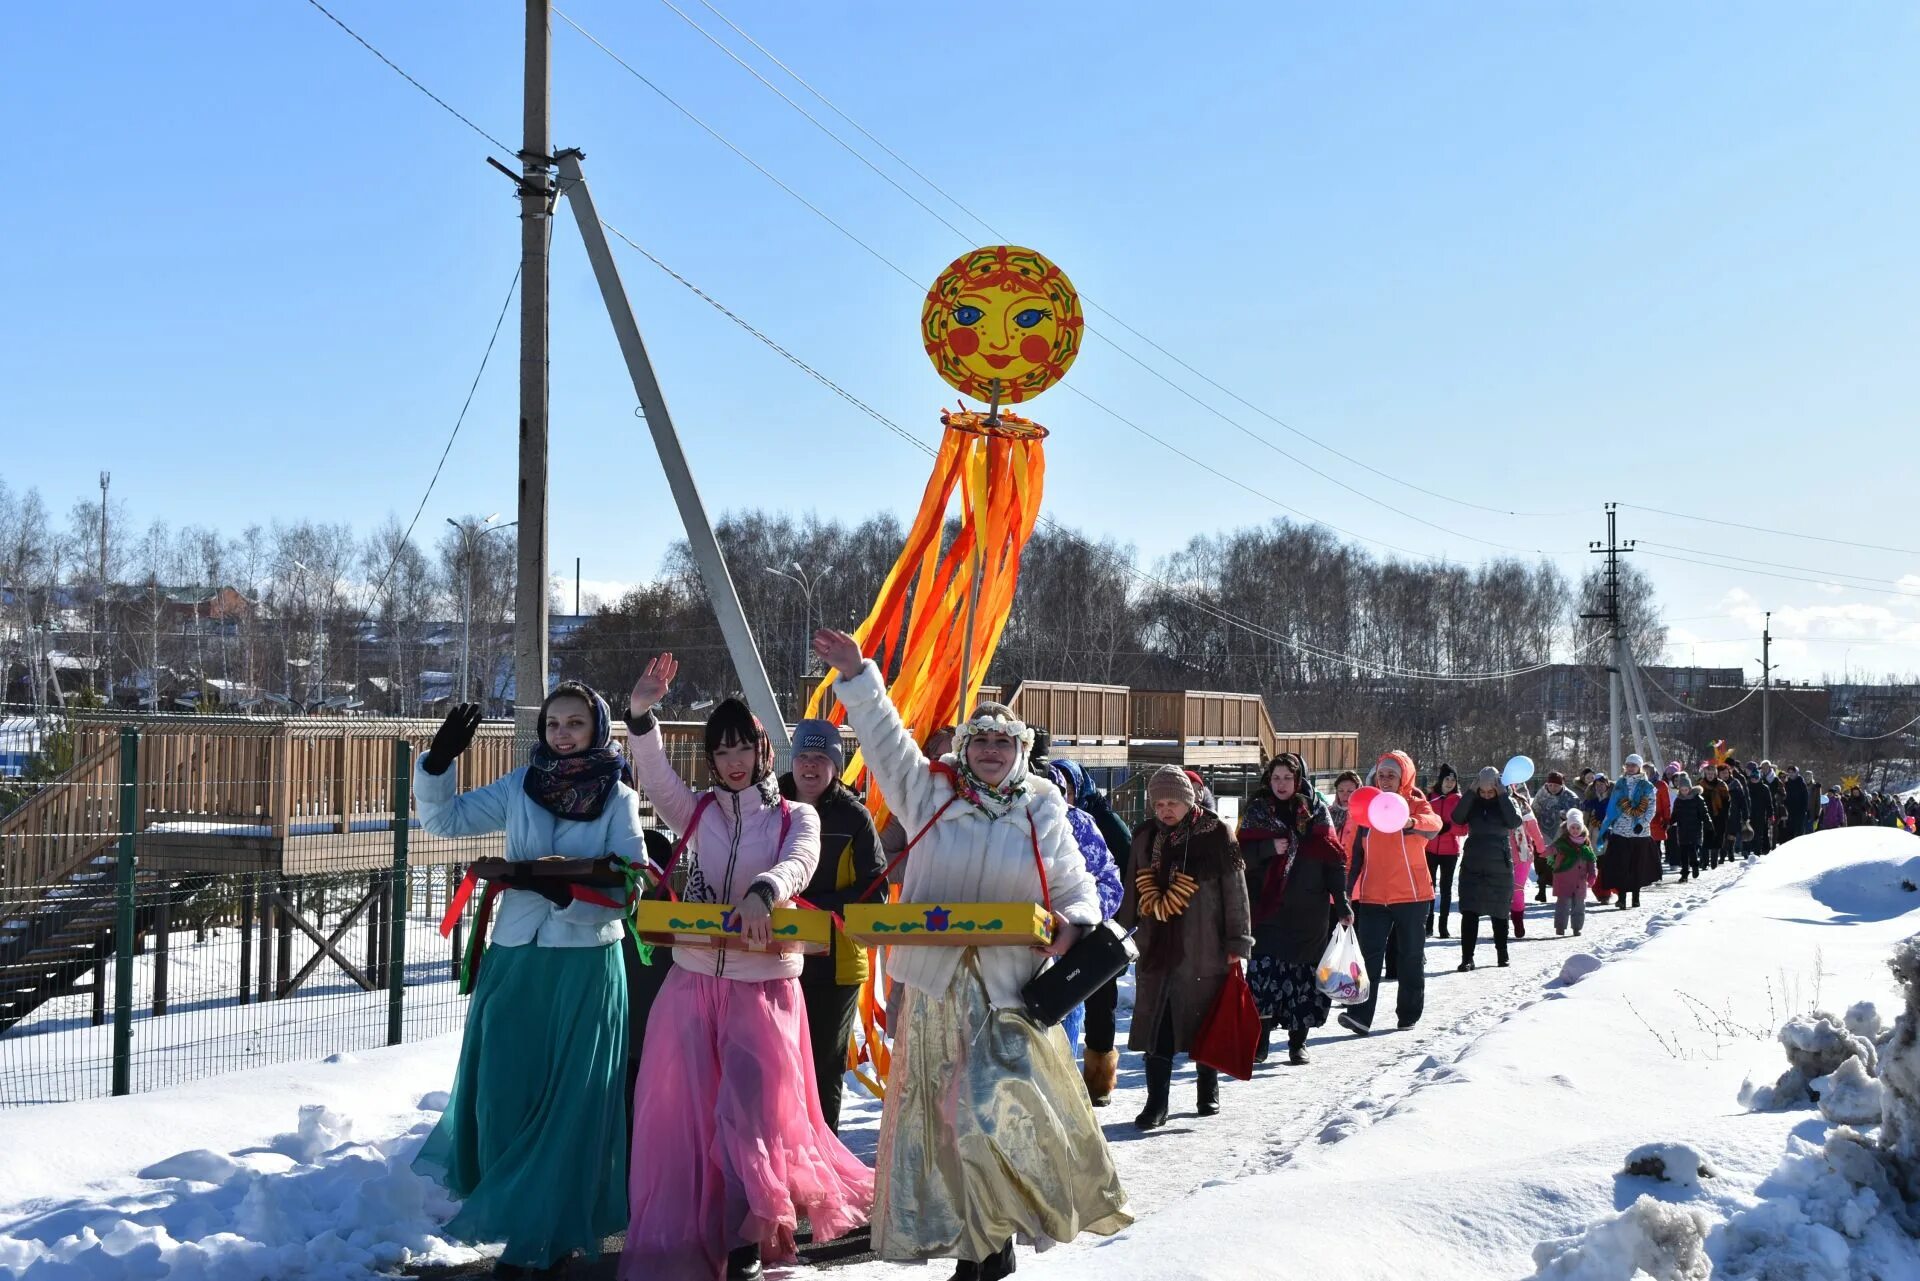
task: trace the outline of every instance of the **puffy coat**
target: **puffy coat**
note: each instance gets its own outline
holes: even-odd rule
[[[1597,854],[1589,843],[1576,843],[1563,831],[1550,847],[1548,856],[1552,861],[1552,887],[1556,899],[1567,898],[1584,899],[1597,878]]]
[[[1696,790],[1690,794],[1685,792],[1675,799],[1668,830],[1670,839],[1687,849],[1699,849],[1706,840],[1709,824],[1706,801]]]
[[[1515,889],[1510,834],[1523,828],[1524,819],[1514,798],[1506,791],[1488,800],[1476,791],[1468,794],[1456,811],[1456,821],[1467,830],[1457,878],[1458,905],[1462,912],[1496,917],[1508,913]]]
[[[1456,790],[1429,799],[1433,809],[1440,818],[1443,825],[1440,831],[1428,842],[1426,849],[1429,854],[1441,857],[1454,857],[1459,855],[1463,830],[1454,824],[1454,816],[1461,799],[1461,794]]]
[[[682,897],[689,902],[736,904],[756,883],[769,886],[776,905],[788,905],[811,882],[820,860],[820,818],[812,806],[785,801],[772,778],[736,793],[716,785],[707,792],[715,799],[702,808],[700,795],[679,777],[669,760],[658,724],[650,715],[631,725],[627,742],[636,777],[660,817],[688,840],[682,858],[691,860]],[[676,947],[673,964],[695,972],[748,983],[801,976],[804,957],[795,953]]]
[[[1350,814],[1347,825],[1356,832],[1355,861],[1358,869],[1351,889],[1352,902],[1382,905],[1432,901],[1434,890],[1425,857],[1427,843],[1444,825],[1422,792],[1413,786],[1414,764],[1407,752],[1396,750],[1381,757],[1380,761],[1394,761],[1400,768],[1399,792],[1410,806],[1410,828],[1402,832],[1373,832],[1365,826],[1365,816]]]
[[[946,774],[935,771],[899,718],[877,667],[870,660],[854,675],[837,680],[834,690],[859,738],[867,764],[888,805],[912,834],[939,815],[902,865],[902,899],[911,902],[1042,902],[1043,886],[1036,860],[1037,847],[1053,909],[1069,922],[1090,927],[1102,919],[1098,891],[1070,825],[1067,802],[1053,782],[1036,777],[1025,778],[1011,811],[996,818],[960,797]],[[987,945],[976,950],[990,1002],[997,1008],[1023,1009],[1020,991],[1043,963],[1028,947]],[[966,949],[935,946],[891,947],[886,962],[890,975],[921,992],[943,997]]]
[[[1534,796],[1531,807],[1533,814],[1538,820],[1543,833],[1557,833],[1564,825],[1566,814],[1580,808],[1579,798],[1572,789],[1563,785],[1557,794],[1545,786]]]

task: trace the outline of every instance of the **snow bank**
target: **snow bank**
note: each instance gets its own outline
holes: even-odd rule
[[[1613,949],[1572,987],[1554,981],[1456,1057],[1427,1065],[1414,1092],[1384,1106],[1363,1095],[1329,1117],[1332,1140],[1284,1153],[1280,1169],[1204,1190],[1173,1210],[1145,1218],[1110,1243],[1049,1253],[1035,1272],[1072,1281],[1147,1275],[1167,1281],[1256,1281],[1281,1273],[1369,1281],[1537,1276],[1555,1281],[1628,1281],[1634,1277],[1743,1279],[1920,1277],[1920,1241],[1902,1234],[1884,1199],[1836,1172],[1834,1164],[1860,1157],[1880,1168],[1876,1144],[1852,1147],[1815,1112],[1735,1112],[1728,1107],[1746,1076],[1770,1060],[1777,1074],[1788,1015],[1894,996],[1885,960],[1898,941],[1920,929],[1920,896],[1902,894],[1896,913],[1854,891],[1902,876],[1916,846],[1910,834],[1875,828],[1810,836],[1709,882],[1704,898],[1648,916],[1640,946]],[[1877,1048],[1844,1020],[1811,1020],[1795,1032],[1790,1051],[1827,1074]],[[1920,1102],[1920,1052],[1905,1078]],[[1901,1025],[1911,1048],[1920,1034],[1918,1017]],[[1659,1177],[1638,1159],[1659,1154]],[[1920,1108],[1908,1136],[1920,1148]]]

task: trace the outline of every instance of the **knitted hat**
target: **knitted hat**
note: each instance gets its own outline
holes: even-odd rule
[[[792,737],[792,755],[796,757],[807,752],[822,754],[831,759],[835,775],[842,773],[846,765],[844,748],[839,728],[829,721],[815,718],[801,720],[795,727]]]
[[[1490,786],[1497,788],[1501,785],[1501,772],[1496,767],[1486,766],[1479,770],[1476,780],[1476,788]]]
[[[1668,762],[1663,772],[1666,776],[1673,776],[1682,773],[1682,766],[1677,760]]]
[[[1646,764],[1643,757],[1636,753],[1630,755],[1626,758],[1624,764],[1627,766],[1642,767]]]
[[[1685,771],[1680,771],[1672,777],[1672,782],[1674,786],[1681,788],[1688,788],[1694,786],[1690,777]]]
[[[1149,802],[1156,802],[1162,799],[1177,799],[1191,807],[1197,803],[1197,795],[1191,780],[1186,772],[1175,766],[1166,765],[1159,768],[1149,780],[1147,791]]]

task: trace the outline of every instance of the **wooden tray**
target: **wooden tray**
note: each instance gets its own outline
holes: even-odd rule
[[[899,903],[883,904],[850,904],[843,913],[848,936],[868,946],[1014,946],[1045,947],[1052,942],[1052,917],[1040,904],[1027,902],[969,903]]]
[[[645,943],[676,947],[825,954],[831,948],[831,914],[810,909],[776,908],[771,912],[774,940],[769,948],[752,947],[742,941],[730,905],[645,900],[635,905],[635,929]]]

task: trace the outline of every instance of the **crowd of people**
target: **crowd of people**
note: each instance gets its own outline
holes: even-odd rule
[[[587,686],[564,682],[547,698],[529,765],[462,792],[454,768],[480,721],[477,708],[456,707],[417,764],[415,791],[424,827],[450,837],[505,832],[508,868],[482,902],[492,939],[468,961],[473,993],[449,1104],[415,1161],[460,1203],[446,1230],[455,1240],[503,1244],[496,1275],[551,1278],[625,1228],[620,1277],[746,1281],[795,1256],[803,1230],[824,1243],[868,1226],[875,1254],[894,1261],[954,1259],[956,1281],[1002,1278],[1016,1270],[1015,1247],[1119,1232],[1132,1218],[1096,1112],[1116,1090],[1118,975],[1054,1027],[1027,1012],[1022,988],[1091,928],[1113,920],[1138,946],[1126,1049],[1142,1057],[1147,1100],[1132,1124],[1145,1132],[1167,1125],[1177,1058],[1189,1056],[1226,984],[1244,979],[1260,1021],[1259,1062],[1283,1033],[1288,1065],[1306,1066],[1308,1038],[1336,1009],[1318,968],[1336,931],[1353,931],[1368,990],[1337,1017],[1349,1034],[1370,1036],[1389,981],[1396,1027],[1413,1028],[1424,1015],[1427,939],[1458,937],[1461,973],[1476,969],[1484,924],[1499,967],[1526,930],[1527,887],[1552,900],[1555,935],[1583,932],[1590,899],[1629,912],[1670,868],[1683,882],[1821,827],[1920,819],[1920,804],[1821,786],[1796,768],[1715,759],[1690,772],[1628,756],[1620,775],[1548,773],[1538,792],[1485,766],[1466,785],[1444,764],[1423,791],[1408,752],[1382,753],[1367,778],[1343,771],[1322,795],[1302,758],[1284,751],[1266,763],[1233,824],[1197,773],[1166,765],[1146,779],[1147,816],[1131,828],[1078,764],[1052,757],[1047,733],[986,702],[963,723],[917,735],[903,723],[878,670],[842,632],[814,638],[890,818],[884,826],[844,779],[848,762],[838,725],[808,719],[794,729],[790,771],[777,775],[766,730],[738,699],[715,706],[705,726],[706,786],[689,785],[671,763],[654,713],[678,674],[671,654],[650,661],[626,701],[626,751],[613,744],[613,709]],[[1053,916],[1048,946],[895,947],[886,955],[883,1035],[891,1041],[880,1132],[871,1169],[839,1140],[840,1111],[869,955],[836,929],[832,950],[811,957],[771,947],[773,910],[792,905],[832,912],[891,883],[906,902],[1041,902]],[[623,929],[633,896],[677,888],[686,901],[729,905],[743,946],[644,948]],[[512,873],[516,864],[610,856],[644,874],[609,892]],[[1220,1073],[1195,1063],[1194,1113],[1221,1112]],[[639,823],[642,793],[679,841]],[[1357,806],[1362,785],[1402,804]]]

